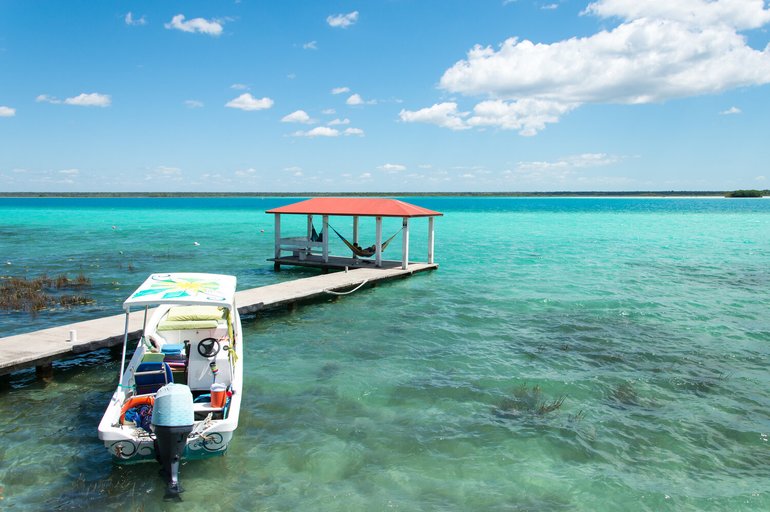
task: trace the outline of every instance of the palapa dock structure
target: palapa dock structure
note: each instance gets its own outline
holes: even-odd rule
[[[270,308],[285,307],[293,308],[297,303],[327,296],[345,294],[362,286],[410,276],[416,273],[435,269],[439,266],[433,262],[434,218],[443,214],[398,201],[386,199],[318,198],[267,211],[276,215],[276,243],[274,263],[277,270],[283,264],[318,267],[324,270],[350,268],[345,272],[336,272],[239,291],[236,295],[237,308],[242,315]],[[74,323],[8,337],[0,338],[0,377],[28,368],[35,367],[39,376],[48,377],[52,375],[53,362],[96,350],[122,344],[125,324],[125,314]],[[358,242],[358,217],[375,217],[377,225],[377,238],[373,252],[374,260],[356,257],[330,256],[328,248],[328,238],[324,235],[322,240],[313,240],[312,215],[323,215],[323,234],[328,233],[328,217],[332,215],[354,216],[353,241]],[[409,262],[409,220],[414,217],[428,217],[428,263]],[[382,242],[382,217],[402,217],[402,261],[388,261],[381,259],[382,250],[392,238]],[[303,214],[308,216],[308,236],[299,238],[280,238],[280,214]],[[128,329],[130,341],[139,338],[144,320],[144,312],[135,312],[130,315]],[[281,256],[282,251],[292,251],[292,256]]]
[[[274,268],[279,271],[281,265],[293,265],[322,268],[323,270],[349,268],[401,268],[405,271],[409,265],[409,248],[410,218],[428,218],[428,244],[427,265],[434,265],[434,218],[444,214],[398,200],[382,198],[345,198],[325,197],[310,199],[265,211],[275,216],[275,244],[274,257],[268,260],[274,262]],[[383,242],[382,231],[382,221],[384,217],[402,218],[402,243],[401,260],[383,260],[382,253],[395,235]],[[296,237],[282,237],[281,228],[281,215],[307,215],[307,235]],[[376,225],[376,242],[368,250],[358,246],[359,238],[359,219],[362,217],[374,218]],[[353,217],[352,240],[348,241],[329,224],[329,216]],[[330,229],[336,233],[351,250],[352,256],[337,256],[329,254],[329,237]],[[315,232],[313,221],[314,216],[322,216],[321,236]]]

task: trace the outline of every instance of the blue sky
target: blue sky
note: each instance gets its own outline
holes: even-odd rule
[[[0,0],[0,191],[186,191],[301,192],[727,190],[739,188],[769,188],[770,64],[770,7],[762,0],[547,0],[215,1],[77,1]]]

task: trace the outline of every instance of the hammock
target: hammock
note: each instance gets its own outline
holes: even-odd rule
[[[311,236],[310,241],[315,242],[323,242],[323,235],[324,237],[323,230],[319,235],[317,232],[314,226],[315,225],[311,225],[312,229],[312,233]]]
[[[374,245],[370,247],[366,248],[362,248],[352,244],[334,228],[330,224],[329,226],[340,238],[356,256],[363,257],[372,257],[376,252],[376,248]],[[381,247],[381,252],[384,252],[389,243],[396,237],[401,230],[400,230],[393,235],[384,242]]]

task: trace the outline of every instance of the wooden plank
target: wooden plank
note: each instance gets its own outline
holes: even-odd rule
[[[74,323],[8,337],[0,338],[0,376],[27,368],[45,366],[56,360],[122,343],[125,318],[124,314]],[[434,269],[439,266],[435,264],[412,263],[405,271],[399,267],[387,268],[359,268],[343,272],[335,272],[236,292],[236,301],[240,313],[245,314],[329,295],[328,291],[346,291],[362,284],[410,276],[415,273]],[[144,319],[144,310],[131,313],[129,321],[129,339],[134,340],[140,336]],[[76,342],[69,341],[71,330],[76,331]]]

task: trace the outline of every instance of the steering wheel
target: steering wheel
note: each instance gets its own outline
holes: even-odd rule
[[[208,358],[213,357],[217,355],[221,348],[220,344],[218,340],[214,338],[207,338],[200,340],[197,346],[197,350],[199,354],[203,357]]]

